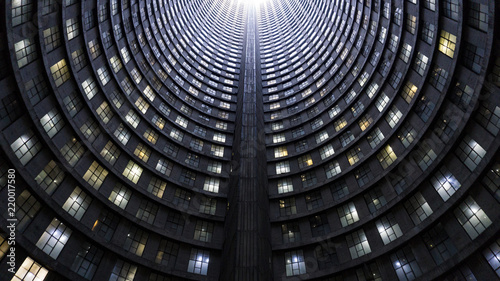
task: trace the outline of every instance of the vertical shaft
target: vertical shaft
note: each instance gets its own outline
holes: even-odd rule
[[[260,62],[257,58],[256,23],[255,6],[246,6],[247,14],[245,45],[243,52],[243,60],[238,98],[235,140],[233,150],[233,171],[230,181],[230,192],[228,196],[229,206],[228,215],[226,219],[226,238],[223,251],[223,260],[220,280],[271,280],[271,250],[270,237],[269,206],[266,167],[262,93],[260,83],[260,78],[257,74],[260,70]]]

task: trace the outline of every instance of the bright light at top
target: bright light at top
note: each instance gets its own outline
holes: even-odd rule
[[[237,1],[242,2],[246,4],[260,5],[261,4],[268,1],[269,0],[239,0]]]

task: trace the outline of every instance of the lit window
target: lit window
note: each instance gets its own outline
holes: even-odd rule
[[[106,177],[108,173],[109,172],[105,169],[95,161],[90,165],[90,166],[84,175],[83,178],[86,182],[97,190],[99,189]]]
[[[24,134],[11,144],[11,148],[20,161],[22,165],[25,165],[41,150],[42,146],[35,134],[30,130],[25,134]]]
[[[486,150],[481,146],[473,139],[467,134],[460,143],[456,153],[458,157],[470,171],[474,171],[486,154]]]
[[[404,203],[404,205],[411,218],[415,225],[417,225],[427,218],[428,217],[433,213],[433,211],[428,204],[423,196],[420,192],[417,192]]]
[[[124,170],[122,174],[122,175],[126,177],[135,184],[137,184],[138,180],[139,180],[143,170],[140,166],[132,161],[129,161],[128,164]]]
[[[49,272],[46,268],[37,263],[32,259],[28,256],[23,262],[17,271],[12,279],[12,281],[17,281],[28,280],[41,281],[45,280],[46,277]]]
[[[443,200],[443,201],[447,201],[461,186],[460,182],[454,176],[447,168],[443,166],[440,170],[435,173],[431,178],[431,183],[434,187]]]
[[[346,236],[346,239],[350,254],[352,259],[356,259],[357,258],[365,255],[371,253],[371,250],[366,236],[363,229],[356,231]]]
[[[57,259],[61,251],[64,247],[70,237],[72,233],[72,230],[68,228],[61,222],[55,217],[39,239],[36,245],[41,250],[52,258]]]
[[[495,272],[498,277],[500,277],[500,239],[497,239],[496,241],[483,250],[483,254],[489,264]]]
[[[37,56],[36,44],[34,39],[29,38],[20,41],[14,44],[14,47],[16,55],[18,67],[21,68],[28,64],[37,59],[38,55]]]
[[[35,180],[40,187],[47,192],[47,194],[51,195],[63,180],[65,176],[64,172],[61,169],[54,160],[51,160],[44,168],[35,178]]]
[[[286,275],[288,276],[292,276],[304,274],[306,273],[306,266],[302,250],[298,250],[296,251],[286,252],[285,255],[285,261]]]
[[[109,280],[126,281],[133,281],[137,270],[137,266],[132,265],[128,263],[118,259],[115,265],[109,278]],[[101,7],[105,7],[103,4]]]
[[[328,179],[333,177],[341,173],[341,169],[339,163],[336,161],[331,161],[325,166],[325,170],[326,176]]]
[[[276,174],[281,174],[290,172],[290,168],[289,163],[288,161],[282,161],[284,162],[280,162],[276,163]]]
[[[353,202],[350,202],[336,209],[339,216],[342,226],[345,227],[350,225],[358,221],[359,221],[359,217],[357,211]]]
[[[218,193],[219,190],[220,180],[216,178],[206,177],[204,185],[203,190],[215,193]]]
[[[58,87],[68,80],[70,77],[70,73],[65,61],[65,59],[63,59],[58,62],[52,66],[50,68],[55,85]]]
[[[382,166],[383,169],[387,169],[397,158],[397,157],[392,148],[390,145],[386,145],[377,155],[377,158]]]
[[[393,214],[390,213],[375,222],[377,228],[384,244],[385,245],[386,245],[395,240],[403,235],[398,223],[395,222],[395,218]]]
[[[68,40],[71,40],[79,35],[79,23],[77,18],[72,18],[67,20],[66,21],[66,26],[67,36]]]
[[[62,207],[66,211],[72,216],[79,221],[85,213],[89,206],[92,200],[90,196],[89,196],[78,187],[76,187],[71,194]]]
[[[442,30],[441,33],[439,43],[439,51],[451,58],[453,58],[456,45],[457,37],[454,35],[446,31]]]
[[[399,281],[413,280],[422,274],[421,270],[414,255],[413,254],[410,248],[404,248],[400,250],[390,256],[394,268],[398,277]]]
[[[203,275],[207,275],[208,268],[209,264],[209,251],[206,251],[193,248],[191,251],[190,257],[189,259],[187,272],[197,274]]]
[[[455,209],[454,213],[457,219],[472,240],[479,236],[482,232],[492,224],[492,222],[486,214],[470,195]]]

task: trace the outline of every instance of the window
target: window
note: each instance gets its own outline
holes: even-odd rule
[[[324,146],[319,148],[320,155],[322,160],[323,160],[329,157],[335,153],[332,145],[330,144],[328,144]]]
[[[101,105],[96,109],[96,112],[104,123],[106,124],[110,121],[113,116],[113,112],[112,112],[110,107],[106,101],[103,101]]]
[[[50,224],[46,229],[35,245],[45,253],[54,259],[57,259],[61,251],[64,247],[70,237],[72,233],[72,230],[68,228],[61,222],[55,217]]]
[[[364,131],[372,124],[373,120],[371,116],[367,113],[358,121],[358,124],[361,130]]]
[[[377,155],[377,159],[378,159],[383,169],[387,169],[397,158],[397,157],[392,148],[389,144],[382,149],[380,151]]]
[[[433,213],[433,211],[420,192],[417,192],[404,203],[404,205],[407,211],[415,225],[417,225],[420,223]]]
[[[120,183],[117,183],[114,187],[108,199],[110,201],[117,206],[123,209],[125,209],[131,197],[132,193],[130,190]]]
[[[224,147],[215,145],[211,145],[211,155],[222,158],[223,156],[224,158]]]
[[[365,201],[368,207],[369,211],[373,214],[374,212],[387,204],[387,201],[380,188],[381,187],[376,187],[371,189],[364,195]]]
[[[444,30],[441,30],[439,44],[439,51],[451,58],[453,58],[456,45],[457,37],[454,35]]]
[[[60,34],[58,26],[54,26],[47,29],[43,30],[44,45],[45,45],[47,53],[55,49],[61,45],[61,34]]]
[[[217,201],[215,198],[203,197],[202,197],[200,201],[199,212],[204,214],[213,215],[215,214],[217,205]]]
[[[67,20],[66,21],[66,26],[67,36],[68,40],[71,40],[79,35],[79,23],[77,18],[72,18]]]
[[[455,216],[464,229],[472,240],[473,240],[478,236],[488,227],[493,223],[486,214],[470,195],[454,210]]]
[[[458,157],[471,172],[475,170],[475,169],[479,164],[484,156],[485,156],[486,152],[477,142],[468,135],[465,135],[463,139],[460,143],[456,153]]]
[[[441,223],[439,223],[421,236],[426,245],[427,249],[438,266],[452,257],[457,251],[452,241]]]
[[[349,194],[349,190],[345,181],[346,180],[340,179],[342,180],[336,181],[334,182],[331,188],[333,199],[337,201],[341,199]]]
[[[397,105],[393,105],[391,109],[392,110],[389,110],[385,116],[385,119],[391,128],[394,128],[399,121],[402,117],[403,115],[401,111],[395,106]]]
[[[445,1],[442,1],[443,14],[447,17],[456,21],[458,20],[459,14],[459,4],[458,0],[444,0]]]
[[[281,174],[290,172],[290,168],[289,163],[288,161],[284,161],[276,163],[276,174]]]
[[[382,112],[388,103],[389,103],[390,99],[384,92],[381,92],[381,93],[377,99],[375,103],[376,106],[379,112]]]
[[[423,76],[429,62],[429,58],[423,54],[419,52],[418,52],[417,56],[413,65],[413,69],[421,76]]]
[[[208,268],[209,264],[209,251],[206,251],[198,249],[193,248],[191,251],[190,257],[189,259],[187,272],[197,274],[203,275],[207,275]]]
[[[415,34],[416,30],[416,16],[412,15],[408,13],[406,15],[406,29],[409,33],[414,34]]]
[[[355,179],[357,180],[359,187],[361,187],[368,183],[373,179],[373,175],[370,168],[368,163],[362,166],[354,172]]]
[[[320,214],[310,217],[309,220],[310,226],[313,238],[314,237],[316,237],[328,234],[330,232],[330,228],[327,217],[325,214]]]
[[[93,142],[100,135],[100,131],[99,127],[97,123],[94,119],[90,118],[80,127],[80,131],[89,142]]]
[[[455,104],[463,111],[465,112],[469,106],[471,102],[474,91],[471,87],[465,84],[458,82],[457,82],[454,87],[452,93],[452,95],[450,95],[450,100]]]
[[[13,27],[29,21],[33,19],[33,12],[37,12],[34,8],[34,1],[30,0],[22,0],[18,1],[13,1],[12,4],[12,25]],[[40,279],[42,279],[46,276],[44,274],[44,277]]]
[[[487,130],[491,133],[496,136],[500,130],[500,107],[492,103],[482,102],[479,107],[477,111],[476,120]]]
[[[449,170],[447,167],[443,166],[431,177],[431,183],[435,189],[441,197],[445,203],[461,186],[461,184]]]
[[[198,220],[195,227],[194,235],[193,239],[205,242],[211,242],[211,240],[213,233],[214,228],[214,224],[206,221]]]
[[[139,256],[142,256],[144,249],[145,249],[148,238],[148,233],[136,227],[132,226],[128,232],[124,242],[123,249],[128,251]]]
[[[488,29],[488,23],[489,19],[488,14],[488,5],[478,3],[471,1],[469,1],[469,6],[467,10],[468,10],[469,16],[465,18],[467,18],[469,22],[469,25],[473,27],[486,32]]]
[[[13,281],[32,280],[41,281],[45,280],[46,277],[49,272],[46,268],[37,263],[32,259],[28,256],[23,262],[16,272],[12,280]],[[22,2],[27,1],[25,0]]]
[[[317,178],[315,172],[308,172],[306,173],[301,175],[301,179],[303,187],[303,188],[307,188],[313,186],[317,183]]]
[[[23,232],[29,224],[37,214],[41,207],[41,203],[37,201],[37,200],[29,191],[25,190],[18,196],[16,202],[17,208],[16,213],[16,217],[18,221],[16,228],[18,232]]]
[[[309,211],[312,210],[316,209],[322,206],[323,206],[323,202],[322,195],[320,191],[315,191],[311,193],[305,195],[305,199],[307,208]]]
[[[110,77],[108,69],[104,66],[98,69],[97,70],[97,74],[103,86],[104,86],[110,81]]]
[[[196,179],[196,174],[193,172],[183,169],[179,178],[179,181],[188,185],[189,186],[193,186]]]
[[[415,129],[408,123],[405,123],[402,127],[399,134],[398,133],[398,137],[402,143],[405,147],[406,148],[415,140],[417,133]]]
[[[128,142],[131,136],[131,134],[128,130],[123,124],[124,123],[120,123],[120,124],[117,128],[114,133],[114,136],[124,145],[126,145]]]
[[[356,147],[346,152],[346,156],[348,160],[348,161],[351,166],[358,162],[364,155],[360,148],[358,147]]]
[[[36,176],[35,180],[40,187],[48,193],[46,194],[52,195],[55,190],[63,180],[65,176],[64,172],[61,170],[54,160],[51,160],[37,176]]]
[[[111,212],[106,210],[102,210],[98,218],[95,222],[91,230],[96,231],[98,236],[104,238],[108,243],[111,239],[117,227],[119,220],[117,216],[112,214]]]
[[[118,259],[115,265],[109,278],[109,280],[126,281],[133,281],[137,270],[137,266],[134,266],[130,264],[119,259]],[[101,7],[105,6],[103,5],[104,6],[99,6]]]
[[[414,280],[422,274],[421,270],[414,255],[413,254],[410,248],[406,247],[399,250],[395,253],[390,256],[393,266],[400,281]]]
[[[324,167],[326,176],[328,179],[333,177],[341,173],[341,169],[339,163],[336,161],[331,161]]]
[[[77,254],[77,255],[70,269],[75,272],[79,275],[91,281],[96,271],[103,256],[104,252],[97,247],[89,243],[85,242],[85,243],[81,244],[81,247]]]
[[[373,129],[367,137],[367,141],[368,141],[372,149],[373,149],[379,144],[380,144],[385,137],[379,128],[380,127],[377,127]]]
[[[279,195],[280,194],[291,192],[293,191],[293,184],[291,179],[290,178],[287,178],[283,179],[279,179],[277,185]]]
[[[288,154],[286,146],[281,146],[283,147],[278,147],[274,149],[274,154],[275,158],[278,158],[287,156]]]
[[[313,165],[313,162],[311,157],[308,153],[307,155],[302,156],[297,159],[298,163],[300,169],[302,169],[309,166]]]
[[[402,98],[409,104],[411,102],[415,95],[418,89],[414,84],[408,81],[403,88],[403,90],[401,93]]]
[[[435,0],[424,0],[424,7],[432,11],[435,11],[436,7],[436,5]]]
[[[283,243],[290,243],[297,242],[301,240],[300,229],[299,224],[296,222],[291,222],[289,223],[283,224],[281,227],[282,231]]]
[[[141,203],[138,210],[137,209],[136,218],[137,218],[141,220],[150,224],[153,224],[155,219],[158,212],[158,206],[152,202],[146,199],[142,199],[144,200],[141,200]]]
[[[411,53],[412,49],[412,46],[407,43],[404,43],[402,49],[400,51],[399,58],[405,62],[406,63],[408,63]]]
[[[463,60],[463,62],[464,66],[468,68],[474,72],[478,74],[481,72],[482,65],[482,61],[485,55],[485,50],[471,43],[467,42],[464,43],[463,52],[461,53]]]
[[[387,215],[382,217],[378,220],[375,223],[384,244],[385,245],[386,245],[395,240],[403,235],[403,234],[399,225],[396,221],[394,216],[391,212]]]
[[[500,266],[500,238],[483,250],[483,255],[497,275],[498,276],[500,277],[500,270],[499,272]]]
[[[436,29],[434,24],[432,24],[428,22],[423,22],[422,31],[421,37],[423,41],[430,45],[432,42],[434,38],[434,34]]]
[[[24,134],[22,135],[12,143],[10,147],[14,153],[20,161],[23,166],[27,164],[42,148],[42,144],[39,141],[35,134],[30,129]]]
[[[65,124],[60,113],[54,108],[46,114],[40,119],[40,122],[49,137],[52,138],[64,125]]]
[[[139,116],[134,110],[130,109],[125,117],[125,119],[132,127],[136,129],[141,120]],[[182,139],[181,137],[180,142]]]
[[[424,171],[432,164],[437,157],[437,156],[433,149],[429,147],[428,143],[422,142],[420,147],[416,151],[415,156],[415,160],[419,167]]]
[[[162,239],[159,246],[155,261],[156,263],[164,265],[164,266],[171,265],[175,264],[179,249],[179,245],[171,241],[164,239]]]
[[[302,250],[297,250],[295,251],[286,252],[285,255],[285,261],[286,275],[288,276],[292,276],[304,274],[306,273],[306,266]]]
[[[35,105],[43,99],[49,95],[49,90],[46,81],[43,76],[39,75],[38,75],[24,84],[25,89],[30,101],[32,105]],[[66,102],[67,96],[64,100],[64,101],[66,105]],[[68,111],[70,111],[69,108]],[[8,107],[7,110],[9,109]]]
[[[294,197],[289,197],[291,198],[281,199],[279,201],[280,216],[288,216],[292,215],[297,214],[297,211]]]
[[[345,227],[359,221],[359,217],[357,211],[353,202],[350,202],[336,209],[339,216],[342,226]]]
[[[109,172],[105,169],[95,161],[90,165],[90,166],[84,175],[83,178],[86,182],[97,190],[99,189]]]
[[[166,187],[166,182],[163,181],[155,177],[152,177],[148,185],[147,190],[150,193],[159,198],[162,198]]]
[[[76,91],[73,91],[65,97],[64,97],[63,101],[67,110],[71,117],[74,117],[83,107],[82,101],[81,100],[77,94]]]
[[[366,236],[363,229],[361,229],[350,234],[346,235],[346,240],[352,260],[357,258],[365,255],[371,253],[371,250]]]
[[[100,155],[107,161],[112,165],[115,163],[118,158],[120,154],[120,150],[112,141],[108,141],[104,148],[101,150]]]
[[[70,73],[68,67],[67,67],[65,59],[63,59],[58,62],[52,66],[50,68],[55,85],[58,87],[68,80],[70,77]]]
[[[14,47],[16,55],[18,67],[21,68],[28,64],[37,59],[38,55],[37,56],[36,43],[34,39],[35,38],[29,38],[20,41],[14,44]],[[29,0],[25,0],[23,1],[27,1]]]
[[[492,192],[494,197],[499,201],[500,201],[500,164],[498,163],[494,163],[496,164],[491,165],[485,177],[483,178],[482,183]]]
[[[80,221],[82,217],[85,213],[89,206],[92,200],[90,196],[89,196],[78,187],[76,187],[71,194],[62,207],[66,211],[72,216],[79,221]]]
[[[218,193],[219,190],[220,180],[216,178],[208,177],[206,177],[204,185],[203,190],[214,193]]]

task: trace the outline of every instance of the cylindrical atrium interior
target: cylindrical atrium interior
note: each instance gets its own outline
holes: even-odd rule
[[[500,28],[500,2],[493,0],[4,0],[0,6],[0,154],[0,280],[100,280],[123,281],[232,280],[374,280],[500,280]]]

